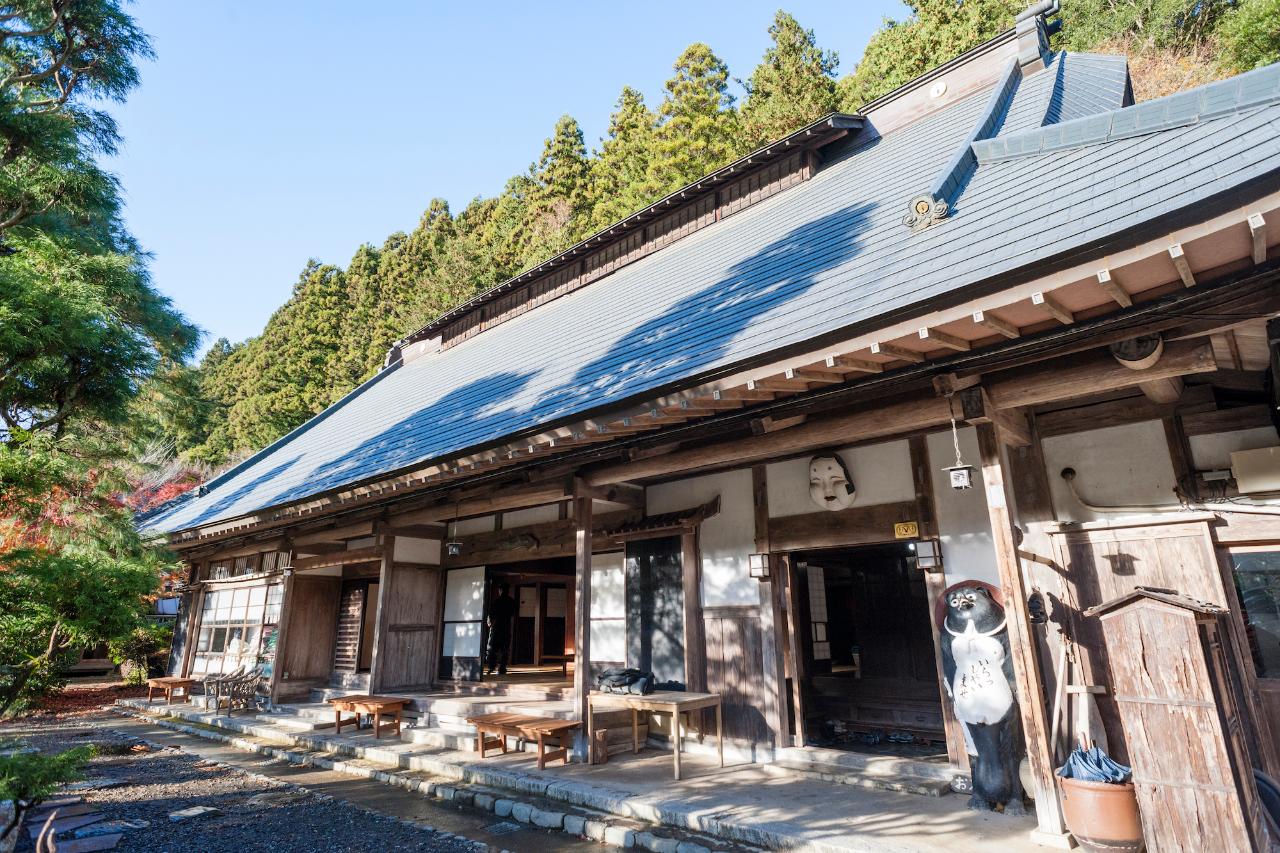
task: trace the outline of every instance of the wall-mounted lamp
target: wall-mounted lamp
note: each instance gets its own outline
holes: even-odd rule
[[[452,539],[444,543],[446,555],[450,557],[457,557],[461,555],[463,546],[462,542],[455,539]]]
[[[931,572],[942,571],[942,555],[939,541],[935,539],[922,539],[914,543],[917,565],[920,569]]]
[[[760,580],[766,580],[770,578],[770,555],[763,553],[754,553],[749,555],[749,573],[750,577]]]

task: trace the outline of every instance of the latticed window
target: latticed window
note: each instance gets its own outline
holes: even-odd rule
[[[205,594],[192,670],[195,675],[216,674],[230,672],[241,666],[250,667],[258,663],[264,636],[273,635],[280,616],[282,589],[280,583],[267,586],[245,587],[235,589],[211,590]]]

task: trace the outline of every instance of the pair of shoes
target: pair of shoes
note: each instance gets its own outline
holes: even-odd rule
[[[507,671],[505,670],[500,670],[498,674],[501,676],[505,676],[507,675]]]

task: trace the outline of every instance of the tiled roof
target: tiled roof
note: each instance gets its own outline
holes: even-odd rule
[[[1262,91],[1280,70],[1273,68],[1242,77],[1229,98],[1217,83],[1155,109],[1165,118],[1143,135],[1111,136],[1111,129],[1129,126],[1141,105],[1071,122],[1095,122],[1108,133],[1062,151],[978,162],[952,202],[950,217],[913,235],[901,224],[907,201],[951,163],[990,101],[990,90],[978,92],[881,137],[866,131],[835,152],[812,179],[685,238],[586,287],[448,349],[390,368],[323,415],[208,485],[208,493],[170,505],[142,520],[145,530],[170,532],[233,518],[498,442],[509,435],[643,398],[793,345],[921,306],[987,279],[1027,268],[1048,256],[1083,247],[1125,228],[1161,219],[1221,192],[1253,183],[1261,194],[1280,185],[1280,104],[1255,105],[1238,112],[1244,92]],[[1127,79],[1114,59],[1058,55],[1046,70],[1022,80],[1002,120],[1022,129],[974,143],[977,148],[1048,133],[1033,116],[1074,115],[1121,102]],[[1170,121],[1194,104],[1198,119]]]

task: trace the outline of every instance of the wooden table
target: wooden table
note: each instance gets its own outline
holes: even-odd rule
[[[674,776],[677,781],[681,779],[681,751],[679,731],[679,715],[715,707],[719,763],[724,767],[722,699],[720,694],[668,691],[657,691],[648,695],[608,693],[593,691],[588,695],[588,752],[590,764],[595,762],[594,712],[598,709],[630,709],[632,713],[633,753],[639,753],[639,711],[646,711],[670,714],[672,722],[672,736],[674,748]],[[701,724],[698,728],[701,737]]]
[[[572,733],[581,727],[580,721],[500,712],[468,717],[467,722],[475,726],[477,733],[476,748],[482,759],[488,749],[500,747],[503,753],[507,752],[506,738],[515,737],[535,741],[537,745],[537,765],[539,770],[544,769],[546,761],[561,758],[565,764],[569,764],[570,750],[568,740]],[[549,751],[545,748],[548,737],[556,740],[557,748]]]
[[[393,715],[394,723],[388,723],[387,727],[394,725],[394,734],[398,737],[401,731],[402,713],[404,706],[410,704],[410,699],[398,697],[356,694],[329,700],[335,711],[335,732],[340,734],[343,726],[354,724],[359,728],[359,714],[372,714],[374,719],[373,727],[375,739],[379,739],[383,728],[381,719],[384,714]],[[355,716],[343,719],[343,712],[353,713]]]
[[[176,677],[160,677],[147,679],[148,693],[148,703],[152,700],[155,691],[160,690],[164,692],[166,699],[166,704],[172,704],[174,690],[181,690],[183,694],[183,701],[190,701],[191,686],[197,683],[195,679]]]

